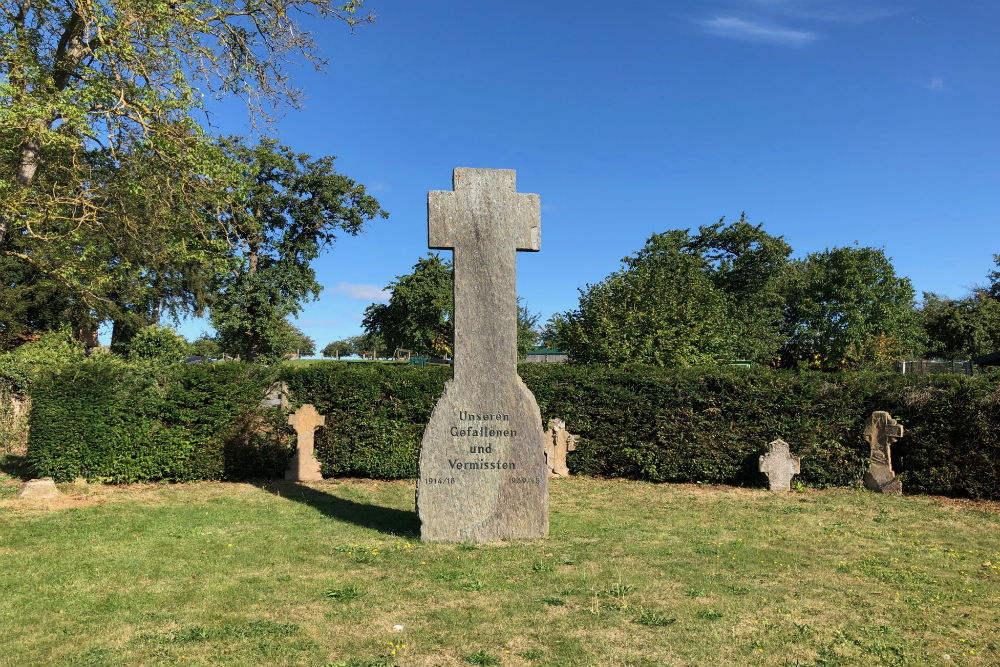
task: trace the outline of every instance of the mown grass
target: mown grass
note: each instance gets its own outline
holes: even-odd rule
[[[400,665],[996,665],[1000,660],[1000,509],[995,505],[921,497],[885,497],[851,489],[770,494],[766,491],[577,478],[556,480],[551,486],[551,535],[547,540],[495,545],[448,545],[419,543],[411,482],[332,481],[306,486],[283,483],[260,485],[210,483],[119,488],[65,485],[56,501],[22,501],[0,492],[0,665],[158,665],[163,664]]]

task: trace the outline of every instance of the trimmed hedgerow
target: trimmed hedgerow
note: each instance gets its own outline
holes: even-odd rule
[[[398,364],[365,364],[345,362],[331,362],[306,366],[286,366],[280,374],[296,404],[313,403],[320,414],[326,415],[326,426],[316,432],[316,452],[324,476],[354,476],[387,479],[416,477],[420,440],[434,404],[451,374],[451,367],[434,365],[421,368]]]
[[[802,473],[794,479],[815,486],[857,486],[867,469],[869,450],[861,434],[865,421],[874,409],[888,411],[905,425],[906,436],[893,447],[894,463],[907,491],[1000,499],[1000,376],[909,376],[859,373],[829,374],[739,368],[669,369],[645,367],[609,368],[592,365],[524,365],[519,372],[537,398],[544,422],[558,416],[583,439],[568,461],[573,473],[642,479],[657,482],[697,482],[763,486],[767,479],[757,471],[758,459],[772,439],[783,438],[802,459]],[[451,369],[332,362],[305,367],[288,367],[281,372],[296,403],[311,402],[327,417],[327,428],[317,431],[317,452],[325,475],[349,475],[382,478],[414,477],[421,434]]]
[[[170,481],[208,480],[280,475],[293,449],[286,429],[279,424],[266,425],[267,417],[259,404],[273,377],[267,370],[238,363],[205,364],[191,366],[126,363],[102,354],[82,362],[69,364],[41,376],[33,384],[31,422],[28,444],[28,463],[37,475],[64,481],[80,477],[93,481],[120,483],[161,480]],[[256,437],[261,431],[270,437]]]
[[[783,438],[802,459],[802,473],[794,479],[817,487],[858,485],[868,465],[868,446],[861,435],[865,420],[873,410],[887,410],[905,426],[905,437],[893,446],[893,459],[906,491],[984,498],[1000,498],[1000,374],[980,377],[802,373],[746,368],[682,369],[525,364],[519,370],[538,401],[544,422],[559,416],[582,440],[568,462],[573,473],[669,482],[697,482],[763,486],[767,479],[757,471],[757,460],[772,439]],[[274,379],[271,371],[239,363],[163,366],[127,364],[113,358],[97,357],[46,373],[33,382],[29,461],[36,473],[65,480],[77,477],[113,482],[280,477],[295,444],[284,413],[259,407],[261,398]],[[316,451],[325,476],[357,476],[386,479],[415,477],[421,433],[452,369],[442,366],[420,368],[398,365],[329,362],[307,366],[285,366],[279,371],[296,405],[310,401],[328,420],[316,434]]]

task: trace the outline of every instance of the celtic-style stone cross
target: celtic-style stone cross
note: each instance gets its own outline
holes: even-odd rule
[[[800,458],[790,455],[789,444],[779,439],[769,443],[769,449],[768,453],[759,457],[759,471],[766,474],[769,481],[769,490],[774,491],[789,491],[792,476],[800,473]]]
[[[548,493],[541,416],[534,397],[517,375],[517,349],[516,250],[538,251],[540,247],[540,204],[538,195],[517,193],[514,170],[454,169],[453,190],[428,192],[428,231],[430,249],[454,249],[454,374],[434,409],[421,441],[416,505],[421,522],[421,537],[426,540],[480,542],[548,535]]]
[[[297,431],[297,448],[285,472],[285,479],[292,481],[322,481],[322,475],[320,471],[320,464],[314,454],[314,433],[316,428],[325,425],[325,416],[319,414],[312,404],[303,404],[298,411],[288,416],[288,422]]]

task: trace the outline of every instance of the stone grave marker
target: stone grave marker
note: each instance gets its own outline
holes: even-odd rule
[[[768,453],[759,457],[759,471],[766,474],[769,481],[769,490],[774,491],[789,491],[792,476],[800,473],[800,458],[790,455],[789,444],[779,439],[769,443],[769,449]]]
[[[562,419],[555,418],[548,421],[548,428],[545,432],[545,456],[549,477],[555,477],[570,476],[566,461],[567,453],[576,450],[576,444],[579,438],[577,435],[571,434],[567,431],[565,423]]]
[[[285,479],[292,481],[322,481],[322,475],[320,471],[320,464],[314,453],[314,433],[316,428],[325,425],[325,416],[319,414],[312,404],[303,404],[296,412],[288,417],[288,422],[297,431],[297,448],[285,472]]]
[[[428,192],[428,226],[429,248],[454,250],[454,371],[433,411],[421,442],[416,500],[423,540],[484,542],[508,539],[545,537],[548,532],[548,482],[540,411],[532,393],[518,376],[516,340],[517,308],[515,285],[517,250],[538,251],[540,247],[540,201],[538,195],[516,192],[515,170],[457,169],[453,173],[453,191]]]
[[[870,446],[871,456],[870,470],[865,474],[864,484],[868,489],[887,494],[902,494],[901,483],[896,477],[891,465],[891,445],[897,440],[903,436],[903,426],[898,424],[887,411],[875,411],[870,416],[863,430],[864,437]]]
[[[38,479],[31,479],[23,486],[17,494],[17,497],[27,499],[46,499],[58,497],[59,493],[52,477]]]

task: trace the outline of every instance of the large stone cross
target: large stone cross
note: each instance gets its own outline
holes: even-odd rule
[[[516,272],[515,251],[538,251],[540,247],[540,200],[537,194],[516,193],[515,170],[473,169],[458,168],[453,171],[453,191],[429,191],[428,196],[428,246],[432,249],[454,249],[455,380],[460,384],[490,375],[516,376],[517,353],[516,344],[517,327]]]
[[[759,457],[759,471],[767,475],[769,482],[769,489],[773,491],[789,491],[792,476],[800,473],[800,458],[791,455],[789,445],[784,441],[780,439],[770,442],[768,453]]]
[[[517,193],[514,170],[454,169],[453,190],[428,192],[428,246],[433,249],[454,249],[454,374],[436,405],[422,438],[417,489],[417,507],[421,522],[421,535],[424,540],[477,542],[546,536],[548,531],[547,475],[541,417],[534,397],[517,375],[517,348],[516,251],[540,249],[540,203],[538,195]]]
[[[297,449],[286,470],[285,479],[293,481],[322,481],[322,475],[320,471],[320,464],[315,456],[314,433],[317,428],[325,425],[325,416],[319,414],[312,404],[304,404],[293,414],[289,415],[288,422],[297,431]]]

